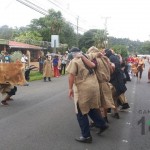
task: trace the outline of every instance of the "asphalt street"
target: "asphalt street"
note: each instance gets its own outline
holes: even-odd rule
[[[97,129],[90,130],[93,138],[93,143],[89,144],[85,144],[76,142],[74,138],[80,135],[80,130],[77,122],[76,117],[74,110],[74,105],[73,101],[68,98],[68,76],[62,76],[59,78],[52,78],[52,82],[43,82],[42,80],[38,81],[30,82],[30,86],[18,86],[18,91],[14,97],[14,101],[9,102],[9,107],[0,106],[0,150],[150,150],[150,83],[147,83],[147,73],[149,65],[150,64],[146,64],[146,67],[143,73],[143,76],[140,82],[137,82],[137,78],[133,77],[131,82],[127,82],[127,89],[126,96],[131,107],[128,111],[120,112],[121,119],[115,119],[108,115],[110,128],[99,137],[96,133]]]

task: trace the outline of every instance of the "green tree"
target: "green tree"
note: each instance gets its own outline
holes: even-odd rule
[[[108,39],[108,43],[110,48],[116,45],[124,45],[128,50],[128,51],[130,54],[135,53],[139,53],[141,50],[141,48],[143,44],[143,42],[141,42],[137,40],[138,41],[133,41],[126,38],[121,38],[109,37]]]
[[[13,29],[7,26],[8,25],[3,25],[5,26],[0,27],[0,39],[4,39],[11,40],[13,37]]]
[[[83,34],[84,35],[80,37],[79,42],[79,48],[81,49],[84,48],[82,49],[87,49],[94,45],[95,45],[94,36],[97,32],[99,30],[95,29],[90,29],[92,30],[89,30]]]
[[[102,48],[106,48],[107,47],[107,43],[108,37],[107,38],[108,33],[104,30],[97,30],[97,32],[95,33],[93,38],[95,46],[100,49]]]
[[[63,24],[62,30],[60,34],[60,42],[65,44],[65,42],[68,46],[68,48],[70,48],[76,44],[76,35],[73,28],[69,23],[65,22]]]
[[[39,45],[37,42],[38,41],[42,41],[42,37],[41,36],[38,32],[34,31],[26,31],[28,32],[24,32],[19,35],[20,36],[15,37],[15,41],[23,42],[26,43],[30,44]]]
[[[123,57],[127,57],[128,56],[128,52],[127,47],[126,47],[123,45],[115,45],[111,48],[115,51],[115,53],[123,55],[121,56]]]
[[[75,35],[73,27],[67,22],[65,20],[62,16],[61,12],[57,12],[52,9],[50,11],[49,9],[49,14],[44,17],[38,18],[40,19],[34,19],[32,20],[30,25],[29,26],[31,31],[35,31],[40,33],[40,34],[43,38],[44,41],[51,41],[51,35],[59,35],[60,43],[65,44],[67,44],[70,48],[70,46],[74,45],[75,41],[75,39],[76,35]]]
[[[143,43],[140,53],[141,51],[141,54],[150,54],[150,41],[147,41]]]

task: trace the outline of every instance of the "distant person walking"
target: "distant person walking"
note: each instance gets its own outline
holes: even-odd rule
[[[43,73],[43,68],[44,60],[44,56],[40,56],[39,59],[39,72],[42,73]]]
[[[138,80],[140,81],[142,77],[142,73],[144,69],[145,65],[144,60],[143,58],[139,58],[137,69],[137,71],[136,75]]]

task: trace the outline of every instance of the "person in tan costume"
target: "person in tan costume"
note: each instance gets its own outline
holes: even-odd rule
[[[52,63],[51,59],[47,54],[46,59],[44,62],[43,67],[43,72],[44,82],[46,82],[46,78],[48,78],[48,81],[51,81],[52,71]]]
[[[108,122],[107,113],[107,109],[109,108],[113,108],[114,110],[115,106],[112,95],[112,93],[109,81],[110,81],[110,74],[112,70],[110,69],[112,69],[111,64],[108,58],[104,56],[100,57],[98,57],[98,54],[101,52],[95,47],[93,46],[89,48],[87,52],[88,55],[91,60],[96,61],[96,65],[95,69],[94,69],[98,80],[99,86],[100,90],[99,88],[100,95],[101,107],[104,113],[103,116],[104,114],[104,120],[105,118],[106,122]]]
[[[89,60],[83,55],[82,55],[80,50],[77,48],[72,48],[71,51],[73,58],[70,62],[66,69],[66,70],[69,74],[69,97],[74,97],[75,104],[76,108],[77,118],[79,125],[81,129],[81,133],[82,135],[78,138],[76,138],[76,141],[86,143],[91,143],[92,141],[92,137],[90,133],[90,128],[89,123],[88,116],[94,121],[99,128],[99,130],[98,134],[100,134],[108,128],[104,119],[102,119],[97,110],[99,109],[101,105],[100,102],[100,98],[99,87],[96,75],[93,70],[91,68],[95,67],[95,64]]]

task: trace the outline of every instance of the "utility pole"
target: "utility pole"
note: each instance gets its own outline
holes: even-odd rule
[[[103,20],[104,18],[104,28],[106,32],[107,30],[107,23],[108,19],[112,18],[110,17],[102,17]]]
[[[108,19],[112,18],[110,17],[102,17],[103,20],[104,18],[104,27],[105,35],[107,38],[107,23]],[[108,45],[108,40],[106,40],[104,44],[105,44],[105,49]]]
[[[78,46],[79,38],[78,34],[79,28],[79,16],[77,16],[77,31],[76,42],[77,48]]]

